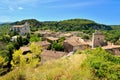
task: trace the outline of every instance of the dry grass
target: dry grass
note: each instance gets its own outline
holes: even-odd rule
[[[90,80],[91,75],[89,69],[85,68],[81,66],[82,62],[87,58],[86,54],[76,54],[69,57],[65,58],[58,59],[60,60],[46,62],[46,63],[35,69],[31,68],[29,68],[18,70],[14,70],[13,72],[9,73],[0,79],[1,80]]]

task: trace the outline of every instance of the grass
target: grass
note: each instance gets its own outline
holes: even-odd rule
[[[31,68],[29,67],[24,69],[24,66],[22,69],[18,69],[20,68],[14,70],[6,75],[0,78],[0,80],[89,80],[91,76],[89,69],[86,69],[85,72],[83,68],[85,67],[81,67],[82,62],[87,58],[86,54],[77,54],[70,57],[64,58],[58,59],[60,60],[45,62],[47,63],[43,64],[37,68]],[[87,74],[87,76],[84,75]]]
[[[120,78],[120,57],[115,56],[108,53],[106,51],[99,48],[98,49],[90,50],[82,51],[84,52],[79,51],[75,54],[69,57],[64,57],[60,59],[53,61],[49,61],[43,64],[42,64],[36,68],[27,67],[23,66],[22,68],[18,68],[12,71],[6,75],[0,78],[0,80],[119,80]]]

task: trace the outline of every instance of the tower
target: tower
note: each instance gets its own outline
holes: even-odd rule
[[[105,45],[104,40],[104,35],[99,31],[95,31],[97,32],[93,33],[92,40],[92,48],[99,47],[100,46],[104,46]]]

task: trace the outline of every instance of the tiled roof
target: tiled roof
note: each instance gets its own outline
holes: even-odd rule
[[[83,39],[82,39],[79,37],[71,37],[64,41],[65,42],[66,42],[72,45],[73,46],[77,46],[82,44],[86,44]]]
[[[60,38],[50,37],[46,37],[46,39],[53,40],[51,41],[57,40]]]
[[[111,49],[120,48],[120,45],[107,45],[109,46],[104,46],[101,48],[106,49]]]
[[[35,42],[36,45],[45,46],[43,45],[48,45],[52,44],[47,41],[38,41],[40,42]]]
[[[64,52],[57,51],[47,50],[43,50],[41,54],[41,55],[43,58],[46,57],[50,58],[57,59],[64,56],[65,55],[67,54]]]
[[[12,27],[20,28],[26,26],[24,25],[15,25]]]
[[[28,51],[30,51],[30,48],[27,46],[22,46],[24,47],[20,47],[20,48],[23,52]]]

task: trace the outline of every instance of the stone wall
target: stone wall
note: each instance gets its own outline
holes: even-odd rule
[[[95,32],[94,34],[93,32],[92,41],[92,48],[99,47],[100,46],[104,46],[105,44],[104,39],[104,35],[103,34],[99,32]]]

